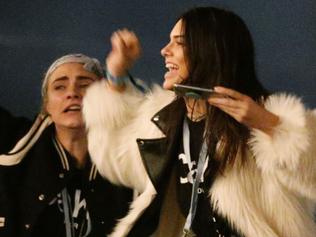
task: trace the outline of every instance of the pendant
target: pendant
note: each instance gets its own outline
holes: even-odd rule
[[[182,237],[196,237],[196,234],[192,231],[194,230],[189,229],[191,230],[185,229],[183,229],[183,232]]]

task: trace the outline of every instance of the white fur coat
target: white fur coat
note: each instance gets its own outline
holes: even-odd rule
[[[209,191],[210,202],[215,205],[219,213],[225,217],[238,230],[247,237],[316,237],[316,227],[313,217],[316,199],[316,113],[306,109],[298,98],[288,95],[281,94],[270,96],[265,103],[265,108],[280,117],[280,123],[274,130],[272,138],[258,130],[253,130],[249,145],[248,159],[245,165],[241,169],[233,168],[217,178]],[[112,236],[126,236],[134,223],[154,198],[156,192],[145,170],[136,142],[136,138],[160,138],[165,136],[150,120],[156,112],[172,101],[174,97],[173,92],[163,90],[158,86],[154,87],[152,92],[146,95],[136,92],[132,87],[128,87],[127,91],[121,94],[109,89],[104,81],[96,83],[89,88],[84,100],[83,111],[88,131],[89,151],[101,174],[112,182],[130,187],[138,191],[140,195],[133,201],[129,214],[118,223]]]

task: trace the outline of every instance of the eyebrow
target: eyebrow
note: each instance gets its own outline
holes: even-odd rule
[[[171,39],[178,40],[185,40],[185,36],[182,34],[181,35],[177,35],[171,36],[170,40]]]
[[[172,37],[177,38],[184,38],[184,37],[183,33],[182,35],[175,35]]]
[[[56,82],[68,80],[68,77],[66,76],[61,76],[63,77],[59,77],[52,81],[54,82],[51,83],[55,83]]]
[[[95,79],[91,77],[87,76],[77,76],[79,77],[75,77],[79,80],[88,80],[95,81]]]
[[[91,77],[87,76],[77,76],[76,79],[80,80],[78,81],[88,80],[95,81],[95,79]],[[66,76],[62,76],[57,78],[51,83],[59,82],[60,81],[64,81],[68,80],[68,77]]]

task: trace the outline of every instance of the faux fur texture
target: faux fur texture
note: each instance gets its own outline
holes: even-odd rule
[[[127,216],[120,220],[114,231],[110,236],[115,237],[119,237],[126,236],[135,222],[143,212],[149,205],[156,194],[156,191],[147,174],[140,155],[136,141],[137,138],[164,137],[164,135],[152,122],[148,123],[153,115],[161,108],[170,103],[173,97],[173,93],[166,93],[159,87],[154,88],[153,93],[161,99],[156,101],[152,94],[147,94],[146,98],[140,93],[133,90],[132,86],[128,87],[126,92],[122,94],[109,89],[105,81],[101,81],[96,83],[89,88],[83,103],[83,112],[88,132],[88,147],[92,160],[96,165],[100,173],[112,182],[132,188],[138,192],[141,196],[136,197],[131,205],[131,209]]]
[[[313,216],[316,199],[316,144],[316,114],[306,110],[299,99],[289,94],[271,95],[264,105],[267,109],[280,117],[280,122],[274,130],[272,138],[258,130],[253,130],[249,145],[248,159],[245,165],[241,168],[234,167],[221,176],[217,177],[209,192],[210,200],[220,214],[227,218],[233,226],[247,237],[315,237],[316,228]],[[153,115],[166,105],[172,101],[175,95],[156,86],[151,94],[143,95],[136,92],[129,87],[127,91],[121,94],[108,89],[105,82],[99,82],[89,88],[84,100],[84,115],[88,129],[89,151],[101,174],[112,182],[130,187],[142,194],[135,199],[128,215],[119,222],[112,236],[126,236],[137,219],[149,205],[156,193],[144,168],[136,142],[136,138],[159,138],[164,136],[161,132],[150,120]]]

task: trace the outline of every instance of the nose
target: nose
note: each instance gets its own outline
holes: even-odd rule
[[[81,94],[79,88],[76,87],[78,86],[72,85],[68,87],[67,94],[67,99],[77,98],[81,98]]]
[[[164,58],[165,57],[171,54],[170,47],[170,43],[171,45],[170,41],[168,44],[164,46],[161,50],[161,54]]]

